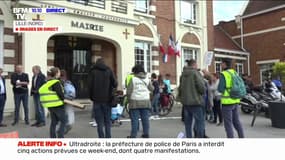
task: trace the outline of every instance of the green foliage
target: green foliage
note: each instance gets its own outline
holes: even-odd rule
[[[285,83],[285,62],[277,62],[273,67],[273,75],[280,78],[281,81],[284,85]],[[284,86],[283,84],[283,90],[284,88],[285,84]]]
[[[279,78],[284,79],[285,77],[285,62],[277,62],[273,67],[273,74],[276,76],[281,77]]]

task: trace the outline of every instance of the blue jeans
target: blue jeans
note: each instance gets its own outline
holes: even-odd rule
[[[25,117],[25,121],[28,122],[29,120],[29,115],[28,100],[28,92],[26,93],[14,93],[14,97],[15,109],[15,113],[14,122],[18,122],[19,120],[19,113],[21,101],[22,101],[24,110]]]
[[[40,98],[39,94],[34,94],[33,97],[34,101],[35,111],[36,123],[45,123],[45,114],[44,109],[41,104],[40,102]]]
[[[3,118],[4,109],[6,100],[4,95],[0,95],[0,124],[2,124]]]
[[[93,107],[93,111],[95,118],[96,121],[98,126],[97,125],[97,129],[98,137],[101,138],[111,138],[111,106],[109,104],[101,103],[95,103],[94,101]],[[103,129],[105,126],[105,134],[103,130]]]
[[[204,138],[205,126],[205,120],[203,110],[203,106],[196,105],[194,106],[185,105],[184,108],[184,121],[186,133],[186,137],[188,138],[192,138],[192,129],[193,117],[195,120],[195,125],[194,123],[195,129],[195,130],[197,138]]]
[[[153,97],[152,102],[152,112],[154,115],[158,115],[159,109],[158,111],[159,104],[160,96],[159,92],[157,95],[156,93]]]
[[[233,104],[235,105],[223,105],[222,108],[222,113],[224,120],[224,125],[226,132],[228,138],[234,138],[234,134],[233,127],[235,128],[238,134],[239,138],[245,138],[243,128],[240,121],[239,116],[238,110],[239,106],[238,104]]]
[[[149,135],[149,130],[150,126],[149,121],[149,116],[150,112],[149,108],[140,108],[136,109],[130,109],[131,126],[131,138],[136,138],[137,136],[139,121],[139,117],[141,117],[142,124],[143,128],[143,135],[148,137]]]
[[[64,138],[64,132],[66,124],[66,119],[65,108],[64,106],[60,106],[60,107],[49,108],[50,116],[51,116],[50,133],[50,138]],[[56,127],[58,123],[59,121],[60,123],[60,124],[57,135],[56,134]]]

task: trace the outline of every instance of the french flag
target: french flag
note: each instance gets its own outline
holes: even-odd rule
[[[163,62],[166,63],[168,62],[168,54],[167,53],[163,55]]]
[[[169,55],[175,55],[176,51],[176,46],[172,36],[171,34],[169,37],[168,52]]]
[[[175,55],[179,57],[180,57],[181,47],[180,43],[177,41],[175,45]]]
[[[159,44],[159,51],[163,54],[165,54],[165,51],[161,42]]]
[[[166,63],[168,62],[168,53],[166,53],[163,46],[161,42],[159,44],[159,50],[161,54],[162,52],[163,56],[163,62]]]

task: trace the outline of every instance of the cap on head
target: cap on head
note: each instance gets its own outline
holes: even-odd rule
[[[223,60],[222,58],[222,63],[224,63],[228,68],[232,66],[232,60],[228,58],[224,58]]]

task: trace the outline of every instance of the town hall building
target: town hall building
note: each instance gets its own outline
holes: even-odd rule
[[[32,66],[37,65],[41,66],[43,73],[45,73],[49,67],[56,66],[67,71],[70,79],[74,83],[78,93],[78,98],[83,99],[88,98],[87,91],[88,88],[87,83],[88,72],[93,62],[98,58],[103,57],[110,68],[114,71],[119,83],[119,89],[123,89],[125,77],[131,72],[131,68],[136,64],[142,64],[149,75],[155,73],[164,75],[168,73],[171,77],[172,84],[176,86],[180,76],[186,59],[196,59],[200,68],[205,68],[204,63],[204,57],[205,53],[214,49],[214,41],[213,14],[212,1],[188,0],[135,0],[131,1],[121,0],[83,0],[39,1],[41,0],[29,1],[20,0],[18,1],[13,0],[9,1],[0,1],[0,65],[4,70],[4,74],[9,82],[9,77],[14,71],[15,65],[22,64],[26,73],[32,78]],[[16,20],[13,12],[13,8],[66,8],[66,13],[52,13],[48,14],[26,13],[27,20],[43,21],[45,26],[58,27],[58,31],[36,32],[26,32],[22,33],[14,32],[13,27],[13,21]],[[160,42],[167,52],[168,43],[170,34],[181,47],[180,52],[181,56],[169,56],[168,62],[164,64],[163,55],[159,49]],[[6,112],[11,112],[14,107],[12,100],[12,90],[10,85],[8,85],[8,99]]]

